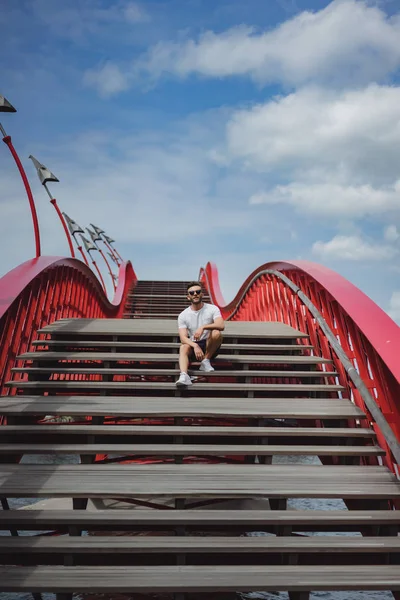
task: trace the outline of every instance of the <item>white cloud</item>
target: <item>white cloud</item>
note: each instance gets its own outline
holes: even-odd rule
[[[20,149],[22,158],[33,152],[62,179],[56,191],[60,207],[84,226],[93,221],[115,238],[121,254],[130,258],[142,277],[196,277],[198,266],[213,258],[234,292],[253,268],[273,258],[310,258],[313,240],[322,240],[321,263],[334,256],[324,242],[335,235],[309,216],[322,216],[329,227],[336,218],[372,215],[379,228],[400,221],[392,217],[399,206],[400,88],[378,84],[341,93],[330,83],[348,84],[351,70],[356,74],[350,85],[391,71],[397,63],[397,50],[392,52],[392,33],[399,25],[363,2],[335,2],[321,12],[303,14],[266,33],[241,28],[173,46],[177,54],[168,55],[168,45],[161,43],[136,64],[106,62],[85,75],[85,82],[107,97],[126,90],[142,72],[156,78],[165,59],[166,70],[183,78],[193,73],[216,78],[238,74],[263,82],[269,79],[303,85],[296,92],[244,110],[225,109],[213,120],[209,113],[198,115],[198,130],[185,119],[166,128],[150,106],[140,115],[124,103],[118,107],[118,120],[110,120],[102,133],[86,131],[86,123],[97,123],[104,110],[103,104],[93,102],[93,114],[76,112],[81,90],[75,88],[74,72],[67,83],[64,74],[97,52],[125,57],[139,43],[133,33],[139,31],[148,45],[147,28],[134,25],[149,19],[142,9],[152,3],[92,0],[72,0],[66,3],[50,0],[32,0],[32,7],[40,5],[46,43],[39,36],[32,59],[45,69],[43,54],[52,43],[56,55],[55,33],[73,40],[82,39],[86,53],[66,53],[60,80],[59,55],[54,56],[51,89],[58,92],[50,105],[39,93],[37,77],[31,78],[30,94],[38,101],[31,103],[31,121],[38,123],[45,113],[49,117],[42,125],[42,146],[34,129],[24,129],[28,147]],[[33,241],[29,213],[15,166],[7,160],[0,163],[1,205],[0,236],[5,247],[13,248],[12,254],[0,256],[1,272],[32,255]],[[44,254],[68,255],[62,229],[28,162],[27,168],[36,192]],[[363,287],[371,294],[400,288],[392,273],[380,287],[372,278]],[[361,240],[375,258],[381,253],[378,242],[363,241],[362,227],[357,226],[358,253]],[[341,262],[341,267],[358,284],[362,263]],[[27,66],[12,73],[22,98],[26,88]],[[64,122],[48,139],[61,105]],[[80,137],[66,137],[65,122],[80,130]],[[274,206],[249,207],[247,198]],[[342,234],[352,235],[355,230],[340,224]],[[385,276],[387,265],[381,262],[379,271]],[[123,121],[124,131],[111,129]],[[159,19],[152,35],[159,35]],[[312,78],[315,87],[303,86]],[[233,247],[241,248],[237,256],[232,251]],[[391,239],[381,242],[388,249]],[[143,132],[148,122],[153,130]],[[354,24],[356,11],[361,18]]]
[[[260,32],[253,27],[241,26],[218,33],[211,31],[205,32],[196,40],[191,39],[177,42],[164,41],[157,44],[135,62],[133,68],[128,68],[126,74],[133,84],[138,75],[155,81],[164,75],[172,75],[183,79],[192,74],[208,77],[248,76],[260,84],[276,82],[297,86],[313,81],[323,83],[329,86],[344,84],[354,86],[374,80],[381,80],[400,67],[400,17],[387,17],[383,10],[363,0],[335,0],[326,7],[316,12],[304,11],[271,30]]]
[[[129,247],[129,255],[135,265],[146,260],[143,255],[160,256],[159,272],[167,266],[167,256],[170,251],[181,257],[177,267],[190,255],[190,260],[198,266],[211,258],[208,251],[222,235],[250,231],[257,220],[242,200],[241,193],[229,194],[217,188],[218,173],[207,153],[217,129],[209,114],[197,124],[189,120],[172,124],[170,129],[131,133],[109,131],[97,132],[83,131],[80,135],[65,139],[60,138],[52,144],[51,155],[45,145],[36,149],[36,155],[58,175],[61,182],[54,191],[61,209],[83,226],[93,222],[104,229],[117,240],[117,247]],[[3,183],[0,195],[0,236],[5,247],[14,247],[12,259],[17,264],[32,256],[34,247],[28,206],[18,174],[10,157],[0,165],[0,178]],[[48,202],[30,162],[24,161],[36,199],[42,236],[44,255],[68,255],[68,249],[54,210]],[[0,275],[13,265],[4,252],[0,257]],[[30,153],[24,148],[19,150],[22,157]],[[18,223],[18,227],[10,228],[10,223]],[[195,277],[197,272],[185,275]],[[200,246],[195,240],[202,238]],[[225,210],[229,201],[229,211]]]
[[[108,97],[126,90],[129,86],[127,79],[118,66],[107,61],[104,65],[101,65],[94,69],[86,71],[83,81],[85,85],[95,88],[101,97]]]
[[[227,126],[227,155],[246,161],[247,167],[262,170],[297,170],[297,175],[304,178],[305,172],[310,176],[335,172],[336,176],[344,181],[361,182],[369,181],[392,182],[399,174],[397,155],[400,144],[400,87],[371,85],[363,89],[338,93],[329,92],[320,88],[306,88],[284,97],[279,97],[248,109],[236,111]]]
[[[384,239],[389,242],[393,242],[397,241],[400,237],[400,234],[396,226],[392,224],[392,225],[387,226],[384,231]]]
[[[390,300],[388,313],[394,321],[395,321],[400,324],[400,291],[394,291],[391,296]]]
[[[358,236],[352,236],[338,235],[327,242],[317,241],[313,244],[312,249],[313,253],[320,256],[323,259],[340,259],[354,261],[376,261],[392,259],[397,253],[396,249],[388,245],[383,245],[369,242],[364,240]]]
[[[259,192],[250,196],[249,203],[253,205],[266,204],[272,205],[277,204],[283,204],[293,206],[299,211],[317,216],[334,217],[338,219],[342,217],[361,219],[366,216],[373,215],[387,219],[386,211],[395,211],[400,212],[400,180],[393,186],[386,189],[375,189],[369,185],[357,186],[345,186],[334,183],[320,183],[312,184],[297,182],[286,185],[279,185],[267,192]]]

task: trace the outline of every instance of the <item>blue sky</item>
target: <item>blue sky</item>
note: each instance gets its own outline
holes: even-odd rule
[[[400,83],[400,1],[324,0],[181,0],[136,2],[128,0],[3,0],[0,19],[3,41],[0,58],[1,92],[17,107],[18,113],[1,117],[23,159],[37,200],[44,254],[65,255],[69,252],[55,215],[27,157],[32,153],[58,176],[60,183],[51,187],[62,209],[81,224],[96,223],[116,239],[120,253],[131,260],[140,278],[190,279],[197,276],[199,267],[211,260],[218,264],[223,292],[228,302],[251,271],[264,262],[277,259],[309,259],[337,270],[367,293],[396,319],[400,319]],[[33,255],[33,241],[27,204],[14,166],[5,146],[0,150],[0,231],[2,248],[0,274]]]

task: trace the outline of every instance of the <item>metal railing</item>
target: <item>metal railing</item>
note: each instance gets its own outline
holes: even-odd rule
[[[98,280],[90,269],[80,260],[54,257],[41,257],[26,262],[8,273],[0,281],[0,391],[2,395],[16,393],[4,387],[4,383],[10,378],[12,366],[21,366],[15,363],[16,357],[25,352],[30,351],[33,338],[37,336],[36,331],[48,324],[62,318],[121,318],[128,292],[136,282],[136,276],[130,263],[123,263],[120,267],[118,287],[113,302],[108,301]]]
[[[400,329],[382,310],[354,286],[332,271],[311,263],[271,263],[261,266],[248,277],[231,303],[225,305],[219,286],[218,273],[215,265],[209,263],[205,269],[201,269],[199,278],[203,280],[209,291],[213,302],[219,306],[225,319],[240,320],[280,321],[309,334],[311,343],[314,347],[316,354],[332,359],[335,370],[339,373],[340,382],[346,386],[349,398],[367,414],[369,423],[375,430],[378,442],[386,450],[386,464],[399,476],[398,466],[400,462],[400,403],[398,399],[400,390],[399,371],[392,355],[400,349]],[[357,315],[357,307],[362,314]]]

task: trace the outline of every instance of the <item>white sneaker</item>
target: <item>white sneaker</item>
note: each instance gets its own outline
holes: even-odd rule
[[[201,362],[199,369],[199,371],[210,372],[214,371],[214,369],[211,364],[209,359],[203,359]]]
[[[176,386],[179,387],[186,387],[192,385],[192,381],[188,374],[186,373],[181,373],[179,378],[176,382]]]

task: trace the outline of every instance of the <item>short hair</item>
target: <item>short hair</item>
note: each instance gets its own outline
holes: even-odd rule
[[[188,291],[191,287],[195,286],[199,286],[202,290],[202,283],[198,281],[192,281],[187,284],[187,286],[186,290]]]

